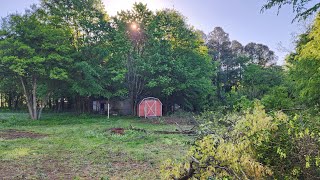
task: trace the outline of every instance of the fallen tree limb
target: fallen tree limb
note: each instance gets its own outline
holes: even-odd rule
[[[147,133],[165,134],[183,134],[192,135],[196,135],[196,131],[192,130],[183,130],[181,127],[181,131],[164,131],[166,130],[159,131],[161,130],[155,131],[148,131],[144,129],[140,128],[133,127],[131,124],[130,127],[127,129],[130,130],[137,131]]]
[[[183,134],[194,135],[197,133],[194,131],[153,131],[153,133],[162,134]]]

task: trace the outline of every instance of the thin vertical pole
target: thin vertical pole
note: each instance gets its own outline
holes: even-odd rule
[[[108,113],[107,111],[108,116],[108,120],[110,116],[109,117],[110,111],[110,105],[108,101],[107,109]]]

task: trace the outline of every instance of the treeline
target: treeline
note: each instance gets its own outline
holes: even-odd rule
[[[226,98],[229,105],[224,108],[213,111],[205,111],[197,117],[198,131],[199,136],[187,153],[183,160],[169,160],[164,163],[161,169],[161,176],[165,179],[320,179],[320,121],[319,117],[320,77],[319,71],[320,67],[320,15],[319,13],[312,26],[304,33],[297,37],[296,50],[287,56],[285,70],[280,70],[276,67],[263,68],[255,65],[249,65],[245,70],[242,83],[234,88],[228,93]],[[261,99],[252,101],[251,98]]]
[[[261,98],[274,87],[282,83],[282,68],[275,65],[276,59],[274,53],[265,45],[257,43],[250,43],[244,46],[237,41],[231,41],[227,33],[222,28],[217,27],[207,35],[187,24],[184,16],[172,9],[166,9],[153,12],[148,9],[146,5],[139,3],[134,5],[132,10],[119,12],[115,17],[109,17],[100,0],[42,0],[40,4],[32,7],[23,14],[12,14],[2,20],[0,34],[0,89],[2,101],[1,106],[6,106],[12,109],[21,109],[26,104],[32,120],[40,118],[42,110],[46,108],[59,112],[63,111],[88,112],[92,111],[92,100],[101,98],[110,99],[130,99],[133,115],[136,111],[136,105],[141,98],[148,96],[154,96],[160,98],[164,105],[165,114],[170,112],[173,105],[178,104],[185,110],[198,112],[207,109],[225,108],[230,109],[234,108],[237,100],[236,95],[250,99]]]

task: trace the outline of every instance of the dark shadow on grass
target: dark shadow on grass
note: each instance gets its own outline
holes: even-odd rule
[[[105,124],[112,123],[118,121],[119,121],[125,118],[126,120],[131,119],[133,120],[138,118],[132,117],[120,117],[122,116],[113,117],[109,119],[104,115],[86,114],[80,114],[80,115],[73,113],[52,113],[44,114],[42,118],[39,120],[31,120],[26,113],[1,113],[0,116],[0,126],[4,127],[23,126],[47,126],[68,125],[87,124],[100,123]]]

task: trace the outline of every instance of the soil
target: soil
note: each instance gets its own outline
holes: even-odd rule
[[[33,159],[23,158],[14,161],[10,160],[0,160],[0,179],[18,179],[16,180],[25,179],[72,179],[76,175],[72,171],[72,167],[68,166],[68,159],[64,159],[63,161],[59,159],[55,159],[47,157],[39,157],[41,158]]]
[[[124,128],[112,128],[110,129],[111,133],[116,134],[118,134],[123,135],[125,131],[125,129]]]
[[[1,131],[0,129],[0,138],[5,139],[10,139],[27,138],[31,138],[33,139],[46,137],[48,135],[44,134],[41,134],[33,132],[27,131],[23,131],[12,129],[8,129],[10,130],[5,130]]]
[[[133,174],[136,174],[138,177],[143,174],[143,172],[149,171],[156,175],[157,169],[147,162],[140,162],[134,161],[129,159],[125,161],[117,161],[111,160],[101,164],[88,161],[82,161],[74,164],[75,157],[71,157],[70,152],[61,152],[62,157],[57,157],[41,156],[37,158],[22,158],[18,160],[20,161],[2,160],[0,158],[0,179],[8,180],[15,179],[19,180],[26,179],[77,179],[86,180],[97,179],[101,179],[101,177],[109,177],[110,180],[119,180],[126,179]]]

